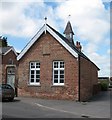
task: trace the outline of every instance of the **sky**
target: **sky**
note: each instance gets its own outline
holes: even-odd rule
[[[82,46],[82,52],[100,68],[98,75],[101,77],[101,76],[106,77],[110,76],[110,1],[112,0],[19,0],[19,2],[16,0],[1,0],[0,5],[0,35],[6,36],[9,44],[9,45],[14,47],[17,52],[20,52],[26,45],[31,39],[39,30],[43,25],[45,23],[44,18],[47,17],[47,23],[62,34],[68,21],[68,19],[71,23],[74,33],[75,33],[74,37],[74,41],[76,44],[76,41],[80,41]],[[72,15],[69,17],[67,16]]]

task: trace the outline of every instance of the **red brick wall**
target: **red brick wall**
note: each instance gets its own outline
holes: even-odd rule
[[[10,52],[3,56],[2,64],[8,64],[9,59],[11,58],[13,60],[14,64],[18,65],[16,64],[18,64],[16,57],[17,57],[13,51],[11,50]]]
[[[78,63],[77,59],[72,56],[63,46],[48,33],[47,34],[43,34],[39,39],[29,50],[23,57],[19,62],[18,74],[19,76],[19,95],[28,96],[34,96],[44,98],[49,98],[54,99],[52,98],[59,99],[73,99],[77,100],[78,98]],[[63,86],[53,86],[52,82],[53,76],[53,61],[56,60],[63,60],[65,63],[65,85]],[[28,85],[29,83],[29,62],[31,61],[39,61],[40,63],[40,82],[41,82],[40,86],[32,86]],[[48,53],[49,54],[42,54],[46,51],[43,49],[47,47],[44,46],[50,47],[46,49]]]
[[[93,86],[98,83],[98,72],[96,71],[98,71],[96,67],[94,66],[96,65],[94,65],[89,61],[81,57],[80,58],[80,62],[81,60],[80,65],[80,99],[81,101],[85,101],[92,97],[93,93]]]
[[[7,67],[8,66],[10,66],[8,62],[9,62],[9,59],[12,59],[13,61],[13,65],[15,65],[17,71],[18,62],[16,58],[17,57],[13,51],[11,50],[10,52],[5,55],[2,56],[2,82],[5,83],[6,83],[7,75],[7,71],[6,73]],[[16,80],[17,78],[17,73],[16,75]],[[16,81],[17,83],[17,80]]]

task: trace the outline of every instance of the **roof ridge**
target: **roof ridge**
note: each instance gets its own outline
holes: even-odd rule
[[[98,68],[87,56],[76,48],[76,46],[71,44],[67,39],[67,37],[66,39],[63,35],[53,28],[48,24],[44,24],[41,28],[27,44],[20,53],[18,57],[17,56],[17,60],[20,60],[28,50],[34,43],[34,41],[35,43],[37,39],[38,41],[38,38],[42,35],[45,30],[55,38],[62,44],[63,44],[63,45],[74,57],[75,55],[76,54],[83,57],[84,58],[88,60],[92,63]]]
[[[64,40],[71,48],[72,46],[73,51],[74,49],[75,51],[76,52],[82,57],[88,60],[92,63],[100,70],[95,64],[95,63],[90,60],[86,55],[77,49],[77,47],[69,42],[66,37],[65,37],[60,33],[49,25],[47,23],[46,25],[52,29],[58,36],[62,38],[62,40]]]

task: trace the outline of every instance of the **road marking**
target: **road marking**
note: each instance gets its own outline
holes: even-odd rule
[[[80,114],[76,112],[71,112],[67,111],[54,108],[42,105],[42,104],[35,103],[37,106],[42,107],[48,109],[57,111],[67,113],[80,116],[81,117],[83,117],[84,114]],[[89,117],[91,116],[87,115],[85,115]]]
[[[46,106],[36,103],[35,103],[37,106],[42,107],[44,108],[53,110],[63,112],[72,114],[77,115],[75,114],[80,115],[78,113],[68,112],[70,111],[61,110],[50,107]]]
[[[67,111],[54,108],[43,105],[38,103],[33,103],[36,105],[40,107],[52,110],[62,112],[71,114],[79,116],[83,118],[102,118],[99,116],[92,115],[84,114],[80,114],[76,112],[71,112]]]

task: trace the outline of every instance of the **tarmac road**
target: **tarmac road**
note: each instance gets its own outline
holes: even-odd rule
[[[38,106],[34,103],[32,102],[30,103],[26,102],[26,104],[24,100],[18,100],[20,99],[16,100],[12,102],[3,102],[2,109],[2,117],[5,118],[80,118],[80,116],[74,114],[68,113],[64,113],[66,112],[56,110],[50,109],[43,107]],[[30,99],[31,102],[31,99],[29,98],[26,99]]]
[[[6,102],[8,101],[3,102],[2,107],[2,114],[3,118],[88,118],[86,117],[93,118],[110,118],[110,97],[111,96],[112,96],[112,91],[106,91],[107,92],[101,92],[97,95],[92,98],[89,102],[79,102],[63,100],[50,100],[33,98],[25,97],[18,97],[12,102]],[[110,92],[111,92],[111,94],[110,96]]]

